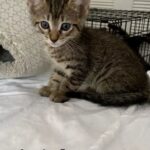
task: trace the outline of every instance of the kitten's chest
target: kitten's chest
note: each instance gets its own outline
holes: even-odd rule
[[[58,62],[56,58],[50,57],[50,58],[51,63],[56,70],[56,68],[63,71],[64,71],[66,67],[66,65],[67,64]]]
[[[66,68],[68,64],[67,62],[63,61],[60,62],[58,58],[57,60],[57,56],[55,57],[51,55],[50,54],[50,59],[53,69],[55,69],[59,70],[63,72],[67,75],[70,76],[71,72],[70,70],[66,69]],[[64,56],[63,59],[65,60]]]

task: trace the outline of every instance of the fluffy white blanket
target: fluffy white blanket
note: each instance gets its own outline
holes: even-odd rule
[[[47,70],[50,64],[47,52],[44,49],[44,43],[41,39],[40,34],[38,34],[32,26],[30,22],[30,19],[27,6],[27,0],[0,0],[0,43],[4,48],[8,50],[13,57],[15,61],[13,62],[9,62],[5,63],[0,60],[0,78],[16,77],[20,77],[31,76],[38,74],[43,71]]]

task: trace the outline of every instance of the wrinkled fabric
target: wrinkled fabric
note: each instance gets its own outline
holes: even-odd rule
[[[150,106],[147,104],[140,106],[135,105],[127,108],[123,108],[103,107],[83,100],[73,99],[68,102],[61,104],[52,103],[48,98],[40,97],[38,94],[38,87],[47,83],[48,75],[44,75],[42,76],[18,79],[10,79],[0,80],[0,149],[3,150],[59,150],[63,149],[68,150],[150,150]]]

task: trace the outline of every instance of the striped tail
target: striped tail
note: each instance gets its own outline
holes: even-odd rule
[[[123,106],[127,106],[135,104],[143,104],[147,102],[148,100],[148,96],[145,94],[141,92],[140,94],[140,92],[124,93],[108,94],[103,94],[101,95],[95,92],[82,92],[78,91],[80,92],[69,92],[65,95],[70,98],[75,98],[84,99],[91,102],[102,105],[103,106],[116,106],[120,107]]]

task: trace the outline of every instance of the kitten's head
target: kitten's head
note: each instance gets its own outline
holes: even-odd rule
[[[32,18],[33,22],[39,29],[44,35],[46,39],[46,42],[52,47],[58,47],[64,44],[71,39],[72,39],[79,35],[81,29],[88,13],[88,11],[90,0],[28,0],[28,4]]]

